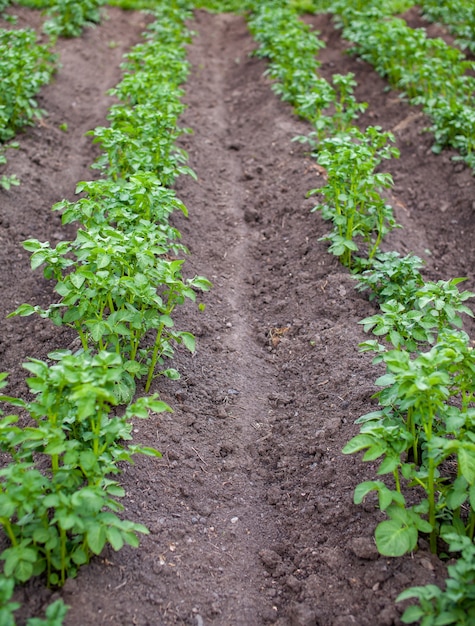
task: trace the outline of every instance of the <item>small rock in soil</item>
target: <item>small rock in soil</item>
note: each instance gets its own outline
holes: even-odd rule
[[[318,623],[315,611],[307,605],[303,604],[292,604],[289,609],[289,616],[290,626],[317,626]]]
[[[353,553],[359,558],[366,560],[375,560],[378,558],[379,554],[375,544],[372,538],[364,537],[355,537],[350,543],[350,548]]]
[[[263,563],[266,568],[272,570],[276,568],[280,564],[282,560],[280,556],[274,551],[270,549],[264,549],[259,552],[259,555]]]

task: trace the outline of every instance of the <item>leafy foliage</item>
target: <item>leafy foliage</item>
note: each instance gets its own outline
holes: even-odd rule
[[[445,591],[434,585],[429,585],[422,587],[412,587],[399,594],[397,601],[402,601],[414,598],[418,599],[420,605],[412,605],[406,608],[401,619],[403,623],[409,624],[421,621],[424,626],[452,625],[465,626],[472,624],[475,618],[475,546],[471,540],[458,534],[448,532],[442,535],[451,551],[460,553],[460,558],[454,563],[448,566],[448,577]]]
[[[354,52],[373,65],[381,75],[387,77],[390,83],[401,90],[412,103],[421,105],[433,123],[431,129],[435,137],[434,152],[440,152],[444,146],[450,146],[458,150],[470,167],[475,168],[474,148],[475,122],[473,93],[475,89],[475,79],[472,75],[475,66],[472,61],[467,61],[461,51],[445,43],[441,38],[429,38],[423,29],[411,29],[402,18],[389,17],[385,8],[373,3],[358,7],[347,0],[339,0],[331,5],[331,10],[337,13],[343,29],[343,36],[355,44]]]
[[[154,449],[124,443],[131,439],[132,417],[148,417],[149,411],[158,412],[171,410],[166,404],[157,400],[155,396],[144,398],[129,406],[122,416],[110,416],[111,408],[117,404],[124,368],[120,355],[104,352],[92,357],[86,353],[72,354],[66,352],[54,356],[58,361],[53,366],[32,358],[24,366],[33,376],[26,380],[31,391],[36,397],[32,403],[2,395],[1,400],[26,410],[36,425],[20,428],[17,416],[9,415],[0,420],[0,449],[10,455],[12,462],[0,471],[0,500],[2,513],[0,522],[12,544],[0,556],[4,563],[4,575],[24,583],[34,575],[45,574],[50,585],[63,585],[67,576],[75,576],[78,566],[88,562],[92,554],[100,554],[107,541],[116,551],[125,543],[137,545],[137,532],[147,532],[143,526],[119,519],[114,513],[122,508],[115,498],[124,496],[123,489],[107,476],[119,473],[119,461],[130,461],[133,453],[160,455]]]
[[[40,87],[49,81],[54,68],[54,56],[48,46],[38,44],[35,32],[31,29],[15,30],[2,30],[0,32],[0,79],[2,86],[0,97],[0,142],[5,142],[13,138],[18,130],[42,116],[44,112],[39,108],[34,98]]]
[[[100,8],[107,0],[54,0],[50,5],[47,11],[50,19],[45,22],[44,29],[50,35],[55,36],[74,37],[79,36],[86,25],[95,24],[99,23],[101,18],[100,13]]]
[[[424,17],[432,21],[440,22],[448,27],[449,31],[456,37],[455,43],[463,49],[467,49],[474,54],[475,50],[475,41],[474,37],[475,27],[475,7],[470,0],[446,0],[443,4],[434,0],[421,0],[420,5],[422,9]]]

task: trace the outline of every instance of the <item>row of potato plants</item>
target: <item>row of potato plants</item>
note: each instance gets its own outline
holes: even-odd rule
[[[66,37],[75,37],[80,36],[85,26],[99,23],[101,19],[100,9],[108,0],[16,0],[16,4],[33,8],[43,10],[48,18],[45,23],[43,30],[54,39],[59,36]],[[10,0],[2,0],[0,3],[0,12],[10,4]]]
[[[351,124],[361,106],[354,101],[348,88],[344,92],[348,122],[342,127],[337,91],[341,78],[332,87],[314,75],[317,64],[313,54],[320,47],[286,2],[251,3],[250,29],[261,46],[257,54],[270,58],[269,74],[276,82],[273,88],[295,106],[295,111],[315,126],[308,138],[318,161],[328,172],[326,185],[309,193],[321,194],[323,201],[318,208],[334,223],[343,243],[330,233],[330,250],[353,270],[359,289],[370,289],[371,297],[379,302],[381,312],[362,321],[366,331],[372,330],[379,339],[364,342],[360,348],[377,352],[375,362],[384,364],[387,372],[375,382],[383,389],[377,393],[380,409],[358,419],[362,430],[344,448],[345,454],[365,450],[364,461],[380,461],[378,476],[391,475],[394,481],[371,480],[357,486],[354,503],[361,503],[370,492],[377,492],[379,508],[390,518],[377,525],[375,539],[380,553],[386,556],[399,556],[416,549],[420,533],[428,535],[432,551],[440,549],[460,554],[459,560],[448,568],[449,576],[444,592],[435,585],[408,589],[399,596],[398,601],[416,597],[421,604],[407,607],[402,618],[405,623],[440,624],[469,624],[475,615],[474,592],[475,466],[474,387],[475,357],[469,337],[461,329],[461,314],[474,315],[464,302],[475,294],[459,290],[458,285],[463,279],[425,283],[420,272],[422,261],[414,256],[400,257],[397,252],[378,253],[381,236],[393,221],[389,206],[384,209],[385,230],[376,219],[370,229],[366,230],[366,219],[379,213],[380,190],[393,184],[388,174],[375,173],[374,168],[385,158],[397,155],[390,135],[372,127],[363,132]],[[362,242],[367,255],[352,259],[349,253],[359,251],[358,242]],[[351,75],[342,82],[354,87]],[[315,102],[302,110],[302,103]]]
[[[12,140],[20,129],[41,117],[44,113],[39,107],[35,98],[41,87],[49,81],[55,69],[55,58],[52,52],[51,44],[42,45],[38,43],[36,33],[31,29],[23,29],[9,30],[1,28],[0,33],[0,80],[2,87],[0,94],[0,166],[7,162],[6,151],[19,146]],[[19,185],[18,177],[2,175],[0,179],[0,187],[8,190],[13,185]]]
[[[433,150],[438,153],[447,145],[459,151],[461,157],[471,168],[475,170],[475,98],[475,78],[471,73],[475,68],[475,62],[467,60],[460,50],[447,44],[440,38],[429,38],[423,28],[411,29],[402,18],[388,16],[387,10],[374,0],[365,4],[364,8],[355,8],[351,0],[333,0],[326,8],[338,16],[337,24],[343,28],[342,35],[354,44],[353,52],[374,66],[377,72],[403,93],[412,104],[419,105],[432,121],[430,129],[435,139]]]
[[[420,5],[424,17],[430,21],[442,23],[456,39],[454,43],[464,50],[466,49],[475,54],[475,6],[471,0],[446,0],[442,4],[437,0],[419,0],[418,4]]]
[[[80,35],[84,26],[92,23],[97,24],[100,20],[100,8],[107,0],[21,0],[18,4],[45,10],[49,18],[44,25],[44,30],[49,36],[47,44],[39,44],[37,35],[33,29],[0,29],[0,79],[2,86],[0,97],[0,166],[7,163],[6,153],[8,149],[18,148],[18,144],[12,140],[19,130],[41,118],[46,112],[39,108],[36,97],[41,87],[49,82],[57,66],[57,58],[53,51],[58,36],[72,37]],[[0,178],[0,186],[6,190],[21,183],[17,176],[3,174]],[[9,0],[0,0],[0,15],[9,4]],[[4,19],[15,21],[15,16],[3,14]]]
[[[14,584],[42,574],[50,586],[60,586],[108,544],[117,551],[125,544],[138,546],[138,534],[148,532],[144,526],[119,517],[124,490],[113,477],[120,473],[120,462],[131,462],[133,454],[161,455],[156,449],[131,443],[132,419],[172,410],[154,394],[132,402],[137,378],[145,377],[146,393],[159,373],[176,379],[179,373],[163,364],[179,343],[194,351],[194,336],[175,329],[172,317],[175,307],[211,286],[203,277],[185,280],[181,274],[185,249],[178,241],[180,233],[168,223],[173,210],[187,211],[169,187],[180,174],[192,172],[185,164],[186,154],[173,143],[186,129],[178,128],[183,83],[188,71],[184,48],[190,36],[184,24],[189,15],[187,2],[159,3],[155,10],[155,22],[149,26],[145,42],[136,46],[126,57],[123,81],[112,91],[119,103],[110,108],[109,125],[90,132],[104,151],[96,164],[105,177],[78,185],[77,192],[84,194],[75,202],[62,201],[52,208],[63,211],[63,222],[78,222],[77,239],[52,245],[31,239],[23,244],[31,253],[32,269],[42,267],[46,278],[54,280],[60,300],[46,309],[24,304],[11,315],[37,314],[77,330],[82,347],[76,354],[63,349],[49,355],[49,363],[31,358],[24,366],[32,376],[26,380],[34,401],[2,396],[2,402],[21,408],[21,416],[3,415],[0,421],[0,448],[13,460],[0,471],[0,522],[11,545],[0,554],[5,566],[0,581],[0,623],[14,624],[13,613],[19,605],[11,601]],[[28,626],[59,626],[67,609],[60,600],[49,607],[46,621],[30,620]],[[124,413],[117,410],[119,404],[128,404]]]

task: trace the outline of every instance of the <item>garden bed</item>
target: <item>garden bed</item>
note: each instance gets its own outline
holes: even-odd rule
[[[181,122],[195,131],[181,140],[199,180],[181,177],[175,189],[190,211],[189,219],[173,217],[191,254],[184,273],[206,275],[215,286],[203,299],[205,311],[186,306],[177,316],[177,325],[197,335],[196,355],[179,350],[176,359],[181,381],[157,381],[152,387],[175,411],[135,425],[136,440],[162,450],[163,459],[138,458],[136,465],[123,469],[125,516],[150,528],[139,549],[107,550],[56,593],[46,589],[36,580],[17,590],[23,616],[39,615],[53,597],[62,597],[71,608],[64,623],[70,626],[90,624],[139,625],[178,624],[328,626],[398,625],[402,609],[393,603],[398,593],[412,584],[443,583],[446,570],[422,539],[417,553],[393,560],[378,555],[373,539],[374,526],[383,518],[372,501],[360,507],[352,504],[354,486],[374,476],[374,467],[340,451],[357,430],[352,421],[371,410],[377,369],[357,347],[366,337],[358,321],[376,312],[376,306],[354,290],[354,280],[318,240],[328,229],[304,194],[323,183],[323,172],[292,138],[309,130],[270,90],[265,62],[249,56],[255,46],[242,17],[197,11],[190,26],[196,33],[188,55],[193,68],[186,89],[187,110]],[[88,168],[99,153],[84,132],[102,123],[112,100],[104,92],[120,80],[120,56],[139,39],[146,22],[144,15],[107,9],[110,18],[78,39],[58,43],[61,65],[54,82],[41,91],[40,104],[50,115],[20,136],[20,150],[9,155],[8,169],[20,176],[22,186],[1,192],[2,318],[24,301],[47,306],[53,296],[51,284],[29,269],[29,257],[19,243],[30,237],[56,242],[72,236],[49,207],[64,197],[72,198],[76,183],[94,176]],[[475,183],[468,166],[450,161],[451,152],[433,155],[425,117],[390,91],[369,66],[344,54],[348,44],[341,41],[327,16],[307,18],[328,45],[320,54],[323,76],[354,71],[358,84],[356,99],[370,102],[360,124],[377,124],[395,133],[402,158],[385,165],[396,181],[390,199],[402,228],[386,238],[384,249],[416,253],[427,261],[423,276],[432,280],[469,276],[465,288],[474,290],[472,233]],[[29,356],[44,358],[52,349],[74,347],[74,335],[36,317],[2,321],[2,369],[11,372],[8,393],[25,394],[24,373],[18,365]],[[37,15],[22,9],[22,20]]]

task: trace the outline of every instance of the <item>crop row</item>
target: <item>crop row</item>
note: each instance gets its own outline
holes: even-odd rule
[[[6,163],[6,150],[18,146],[12,140],[19,129],[41,116],[42,112],[38,107],[35,97],[41,86],[48,82],[55,67],[51,46],[38,44],[35,32],[29,29],[15,30],[0,29],[0,79],[2,86],[0,97],[0,165]],[[7,189],[20,183],[16,177],[3,175],[0,179],[0,187]]]
[[[100,19],[100,7],[106,0],[23,0],[20,4],[46,10],[49,18],[44,25],[44,30],[49,36],[48,44],[39,44],[34,29],[0,29],[0,79],[2,86],[0,97],[0,166],[7,162],[6,153],[8,149],[16,148],[17,144],[11,141],[19,130],[42,117],[46,113],[39,108],[35,98],[41,87],[49,82],[56,67],[57,58],[53,51],[57,36],[71,37],[80,35],[84,26],[91,23],[98,23]],[[13,185],[21,183],[15,175],[7,176],[3,174],[0,178],[0,187],[8,190]],[[9,0],[0,0],[0,16],[9,3]],[[14,16],[3,16],[14,22]]]
[[[347,0],[337,0],[329,4],[329,10],[337,14],[339,23],[343,28],[343,36],[354,44],[353,52],[373,65],[382,76],[387,78],[391,85],[401,90],[412,104],[420,105],[432,121],[431,129],[435,136],[434,152],[440,152],[445,145],[455,148],[471,168],[475,169],[474,145],[475,127],[475,103],[473,95],[475,88],[475,78],[469,72],[475,70],[475,64],[467,60],[460,50],[449,45],[439,38],[429,38],[424,29],[411,29],[402,18],[388,16],[387,11],[375,2],[366,3],[364,8],[357,9]]]
[[[0,448],[13,459],[0,472],[0,522],[11,545],[0,556],[5,565],[0,580],[0,623],[12,625],[17,604],[10,601],[15,582],[22,582],[42,574],[50,586],[60,586],[107,543],[116,551],[125,544],[138,545],[138,534],[148,532],[144,526],[121,518],[123,489],[113,477],[120,473],[119,462],[130,461],[133,454],[161,455],[154,449],[130,443],[133,418],[149,418],[149,414],[172,410],[154,394],[130,403],[135,393],[135,380],[144,376],[147,393],[157,373],[176,379],[178,372],[163,365],[179,343],[194,351],[194,336],[174,328],[173,310],[187,299],[195,300],[197,291],[209,289],[210,283],[200,276],[185,281],[180,274],[186,249],[179,242],[180,233],[169,224],[171,212],[187,210],[168,187],[181,173],[192,173],[185,165],[186,154],[173,144],[183,130],[176,124],[182,109],[180,84],[185,80],[188,69],[183,46],[190,38],[184,24],[189,15],[186,1],[170,7],[164,2],[157,7],[144,43],[138,45],[126,56],[124,80],[112,91],[120,103],[110,109],[108,126],[91,132],[104,151],[96,164],[105,177],[78,185],[77,192],[84,195],[76,202],[61,202],[52,208],[63,211],[63,222],[78,222],[77,238],[54,246],[31,239],[24,246],[30,251],[33,270],[43,265],[46,278],[54,280],[60,301],[45,309],[23,304],[14,314],[27,315],[35,313],[76,330],[83,346],[76,354],[62,349],[49,355],[50,363],[31,358],[24,366],[30,374],[26,384],[35,397],[33,402],[2,395],[1,401],[20,408],[22,416],[6,415],[0,421]],[[60,626],[67,608],[59,601],[49,607],[46,621],[30,619],[29,626]],[[129,405],[122,414],[116,408],[120,403]]]
[[[443,23],[456,38],[455,43],[463,49],[468,49],[470,52],[475,53],[475,6],[471,0],[446,0],[443,4],[435,0],[422,0],[419,2],[424,16],[431,21]]]
[[[464,302],[474,294],[457,289],[461,279],[425,283],[420,272],[422,261],[411,255],[401,258],[396,252],[378,253],[377,249],[383,232],[395,224],[389,207],[380,213],[387,222],[376,219],[380,205],[379,190],[392,184],[389,174],[374,173],[382,158],[396,156],[391,136],[374,127],[361,131],[350,123],[360,106],[351,97],[352,77],[338,77],[331,87],[312,75],[316,65],[314,54],[319,46],[286,2],[254,3],[249,25],[260,46],[258,55],[270,57],[269,75],[281,84],[273,86],[315,127],[308,138],[318,162],[327,169],[327,185],[310,193],[320,194],[323,217],[334,222],[335,230],[324,238],[331,240],[330,250],[352,269],[360,289],[370,289],[371,297],[379,302],[381,312],[362,321],[366,331],[372,330],[377,339],[364,342],[360,348],[376,352],[375,362],[384,364],[387,372],[375,382],[382,390],[376,394],[381,409],[359,418],[360,433],[345,446],[345,454],[365,450],[364,461],[380,460],[378,475],[392,476],[394,482],[378,480],[363,482],[355,490],[355,502],[359,503],[371,492],[377,492],[379,507],[389,517],[377,526],[375,536],[377,546],[382,555],[398,556],[416,549],[419,533],[429,534],[432,551],[437,551],[444,540],[444,549],[461,555],[456,565],[450,565],[446,591],[434,586],[410,589],[400,594],[399,601],[416,596],[421,605],[408,607],[402,617],[405,624],[422,620],[423,624],[469,624],[474,615],[473,594],[475,507],[475,467],[474,388],[475,356],[468,337],[461,329],[461,313],[473,315]],[[347,121],[342,126],[342,111],[337,104],[346,100],[343,111],[348,113]],[[342,84],[346,86],[338,99],[332,93]],[[353,259],[350,254],[360,252],[359,245],[367,254]],[[373,220],[371,227],[366,230],[367,220]],[[312,102],[304,110],[301,105]]]

